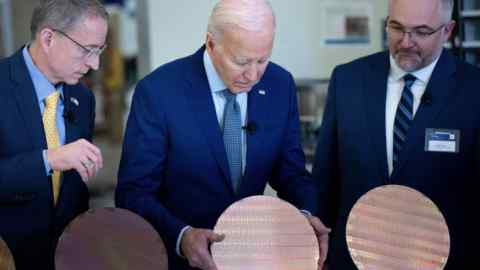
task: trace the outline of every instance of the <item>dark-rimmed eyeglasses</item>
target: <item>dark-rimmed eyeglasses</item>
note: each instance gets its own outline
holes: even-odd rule
[[[92,57],[93,56],[100,56],[107,46],[106,44],[102,45],[101,47],[89,48],[81,44],[77,41],[64,32],[60,30],[56,29],[51,29],[55,32],[58,33],[67,38],[83,50],[83,52],[82,57],[87,59]]]

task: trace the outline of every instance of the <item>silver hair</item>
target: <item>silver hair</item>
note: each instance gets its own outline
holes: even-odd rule
[[[448,21],[452,20],[452,16],[454,7],[454,0],[442,0],[441,3],[442,3],[442,7],[444,14],[443,13],[445,22],[446,21]]]
[[[440,0],[442,11],[442,19],[445,23],[453,19],[452,18],[452,17],[454,5],[454,0]],[[389,10],[392,5],[392,2],[396,0],[389,0]],[[390,13],[391,13],[390,9],[389,12]],[[413,5],[413,0],[412,3]]]
[[[57,29],[65,32],[73,28],[85,15],[102,18],[107,21],[108,19],[108,14],[104,6],[97,0],[40,0],[38,6],[34,9],[30,27],[32,40],[35,39],[36,34],[46,27]]]
[[[207,31],[212,34],[214,39],[219,39],[225,31],[237,27],[250,31],[260,31],[264,29],[266,25],[271,24],[275,30],[275,17],[272,6],[268,0],[235,0],[231,1],[225,0],[220,0],[215,6],[209,19]]]

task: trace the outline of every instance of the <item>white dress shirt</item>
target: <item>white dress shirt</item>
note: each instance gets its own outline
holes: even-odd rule
[[[386,98],[386,112],[385,116],[386,132],[386,138],[387,154],[389,175],[391,175],[393,170],[393,131],[396,112],[398,104],[401,98],[404,85],[404,81],[403,78],[407,73],[400,68],[396,63],[393,57],[390,54],[390,72],[388,78]],[[413,111],[414,117],[420,105],[422,97],[425,91],[435,66],[438,61],[439,57],[437,59],[427,66],[422,69],[409,73],[416,77],[416,79],[411,89],[414,98]]]

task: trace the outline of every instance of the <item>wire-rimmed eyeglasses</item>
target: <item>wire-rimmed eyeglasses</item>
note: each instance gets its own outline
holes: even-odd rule
[[[393,24],[388,24],[386,28],[387,28],[387,32],[393,37],[400,39],[403,39],[406,34],[408,34],[410,39],[415,40],[424,40],[428,38],[442,29],[446,26],[446,24],[442,24],[437,28],[433,29],[429,29],[425,27],[421,27],[410,29],[412,30],[407,30],[406,28],[401,25]]]
[[[67,38],[83,50],[83,52],[82,57],[87,59],[93,56],[100,56],[105,49],[106,49],[107,45],[105,44],[100,47],[91,48],[87,48],[87,47],[81,44],[77,41],[64,32],[60,30],[56,29],[52,29],[53,31],[58,33]]]

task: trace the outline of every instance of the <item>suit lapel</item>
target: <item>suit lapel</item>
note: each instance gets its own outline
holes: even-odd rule
[[[258,157],[258,153],[262,153],[263,140],[261,127],[266,127],[266,108],[269,108],[268,99],[269,90],[261,81],[258,84],[254,86],[248,94],[247,117],[247,123],[254,123],[256,127],[254,132],[246,132],[247,140],[246,165],[243,180],[252,179],[249,172],[260,171],[254,166],[259,163],[254,161]],[[265,94],[259,94],[261,90]]]
[[[224,176],[225,182],[232,194],[234,193],[230,177],[228,163],[224,146],[222,132],[219,126],[211,93],[203,63],[203,55],[204,49],[202,48],[193,55],[191,69],[187,75],[189,80],[190,86],[185,89],[185,94],[190,104],[192,112],[196,119],[200,130],[202,131],[211,150]]]
[[[377,162],[379,171],[380,181],[387,182],[389,177],[388,174],[388,168],[386,146],[386,133],[385,118],[386,100],[387,78],[388,80],[389,64],[388,53],[381,54],[371,62],[370,68],[364,74],[363,84],[364,98],[366,101],[367,125],[369,130],[365,130],[365,134],[370,134],[371,142],[377,158]]]
[[[444,51],[441,57],[436,65],[426,89],[425,92],[431,95],[432,104],[421,104],[416,113],[412,125],[409,130],[407,139],[404,148],[400,155],[399,168],[393,172],[392,179],[396,177],[409,160],[415,150],[416,151],[420,146],[423,150],[425,132],[426,128],[436,128],[431,126],[435,119],[444,107],[447,106],[449,101],[454,93],[455,81],[453,75],[455,71],[455,63],[453,57],[448,52]]]
[[[29,75],[28,70],[24,61],[22,53],[23,48],[21,48],[13,59],[10,71],[12,80],[17,83],[13,90],[20,114],[28,134],[30,135],[32,146],[36,149],[45,149],[47,148],[40,108],[38,102],[37,96],[31,79]]]

